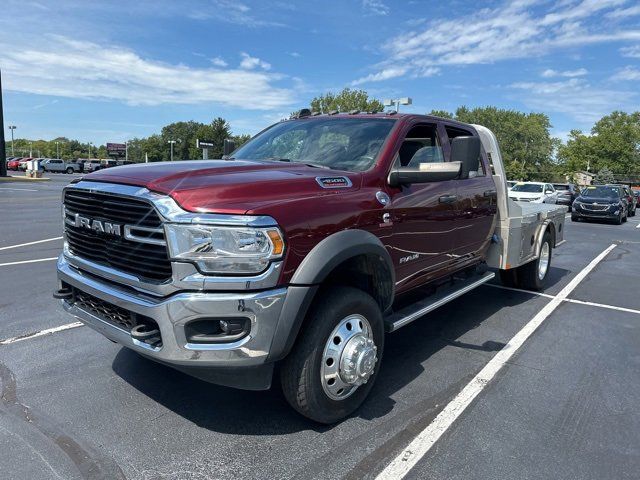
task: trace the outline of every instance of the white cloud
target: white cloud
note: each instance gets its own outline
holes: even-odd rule
[[[361,84],[379,81],[386,80],[403,76],[407,72],[407,68],[401,67],[390,67],[373,74],[370,74],[366,76],[353,81],[352,85],[356,86]]]
[[[635,68],[631,66],[628,66],[616,72],[611,78],[611,80],[616,81],[640,81],[640,69]]]
[[[300,58],[302,55],[298,52],[292,51],[294,52],[288,52],[288,55],[295,58]]]
[[[216,20],[248,27],[285,27],[283,23],[265,20],[260,14],[252,14],[250,7],[243,3],[232,0],[211,0],[212,5],[208,5],[206,9],[200,5],[196,5],[187,15],[190,19],[201,21]],[[177,5],[181,5],[178,1]]]
[[[607,13],[606,17],[614,19],[626,19],[632,16],[640,15],[640,5],[634,6],[622,9],[617,9]]]
[[[545,78],[562,77],[570,78],[575,77],[584,76],[589,72],[584,68],[574,70],[558,71],[552,69],[548,69],[542,72],[541,76]]]
[[[253,57],[248,54],[244,52],[241,52],[242,59],[240,64],[240,68],[247,70],[252,70],[258,67],[262,68],[264,70],[270,70],[272,65],[256,57]]]
[[[254,109],[274,109],[296,104],[295,89],[280,87],[276,83],[286,80],[284,76],[274,73],[236,69],[206,68],[194,68],[180,64],[176,65],[143,58],[129,49],[70,39],[66,37],[49,35],[36,42],[32,37],[29,46],[18,47],[0,43],[0,62],[3,66],[4,86],[8,90],[37,94],[76,98],[113,100],[135,105],[184,104],[207,103]]]
[[[637,96],[637,92],[610,89],[592,86],[583,79],[571,78],[571,79],[555,82],[517,82],[509,86],[519,93],[518,97],[528,108],[549,112],[557,112],[565,114],[586,125],[594,122],[603,116],[616,109],[628,109]]]
[[[533,8],[535,0],[517,0],[492,8],[483,8],[468,16],[448,19],[432,19],[410,31],[396,36],[382,46],[382,54],[389,59],[373,66],[375,72],[370,75],[371,81],[388,79],[385,71],[398,65],[403,65],[407,75],[418,75],[426,68],[453,65],[487,64],[507,60],[542,56],[565,48],[618,41],[640,40],[640,27],[617,27],[603,26],[600,20],[602,13],[624,4],[626,0],[597,0],[567,1],[556,4],[553,11],[542,12]]]
[[[373,15],[384,16],[388,15],[390,12],[390,8],[384,3],[380,0],[362,0],[362,8],[368,13]]]
[[[225,60],[220,57],[217,57],[210,59],[211,63],[216,66],[221,67],[226,67],[229,65],[228,64]]]
[[[623,57],[636,58],[640,58],[640,45],[632,45],[634,46],[624,47],[620,49],[620,52]]]

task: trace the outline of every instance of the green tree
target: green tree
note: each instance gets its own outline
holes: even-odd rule
[[[548,117],[541,113],[526,113],[489,106],[470,109],[462,105],[456,110],[455,116],[445,111],[431,111],[432,115],[454,119],[465,123],[480,124],[492,130],[498,139],[508,178],[513,179],[549,181],[558,175],[558,167],[554,160],[555,151],[559,144],[559,140],[552,138],[550,131],[551,125]]]
[[[615,179],[612,171],[605,167],[600,169],[592,182],[596,185],[610,184],[615,183]]]
[[[441,118],[452,119],[454,118],[454,114],[444,110],[432,110],[432,111],[427,114],[429,115],[439,117]]]
[[[370,98],[367,92],[363,90],[353,90],[349,88],[344,88],[341,92],[337,94],[330,92],[323,94],[312,99],[310,105],[312,111],[326,113],[336,110],[342,112],[347,112],[355,110],[364,112],[381,111],[385,108],[379,100]]]
[[[590,169],[591,171],[610,170],[613,174],[621,176],[640,176],[640,112],[628,113],[616,111],[605,116],[594,124],[589,135],[585,134],[578,130],[572,130],[566,144],[560,147],[558,153],[559,160],[565,164],[569,170],[576,171]]]

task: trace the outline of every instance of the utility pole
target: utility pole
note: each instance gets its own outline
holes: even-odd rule
[[[59,159],[60,159],[59,148],[59,141],[57,141],[55,142],[56,146],[56,158]]]
[[[92,142],[88,142],[89,148],[89,159],[91,159],[91,150]]]
[[[32,148],[32,143],[34,142],[30,141],[29,144],[30,145],[29,150],[29,157],[33,157]]]
[[[15,125],[11,125],[7,127],[11,130],[11,144],[12,156],[14,156],[15,158],[14,143],[14,131],[17,127]]]
[[[174,154],[173,153],[174,149],[174,145],[176,142],[176,140],[169,140],[168,142],[170,145],[170,160],[173,161]]]
[[[128,160],[128,141],[125,141],[125,162],[129,161]]]
[[[0,73],[0,177],[4,177],[7,176],[6,163],[6,159],[5,138],[3,112],[2,95],[1,72]]]

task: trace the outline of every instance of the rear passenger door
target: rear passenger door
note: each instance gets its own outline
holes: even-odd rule
[[[456,233],[457,237],[454,255],[459,263],[464,263],[472,259],[481,257],[485,254],[494,231],[497,208],[497,192],[486,154],[482,148],[479,169],[475,172],[470,172],[469,178],[456,180]],[[450,145],[453,138],[461,136],[474,136],[475,133],[457,125],[445,124],[446,144],[445,154],[450,156]]]

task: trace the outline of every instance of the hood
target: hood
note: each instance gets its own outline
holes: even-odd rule
[[[508,194],[510,198],[511,197],[524,198],[536,199],[542,197],[544,194],[541,192],[523,192],[510,190]]]
[[[86,175],[84,179],[101,182],[118,183],[145,187],[152,191],[169,195],[186,210],[193,212],[211,212],[241,214],[272,203],[332,194],[338,190],[347,192],[359,189],[361,174],[310,167],[299,163],[271,162],[236,160],[198,160],[196,161],[162,162],[130,165],[109,168]],[[338,188],[323,188],[317,178],[347,178],[346,186]]]
[[[610,204],[617,203],[621,202],[619,198],[611,197],[584,197],[580,196],[575,200],[587,204],[597,203],[600,204]]]

